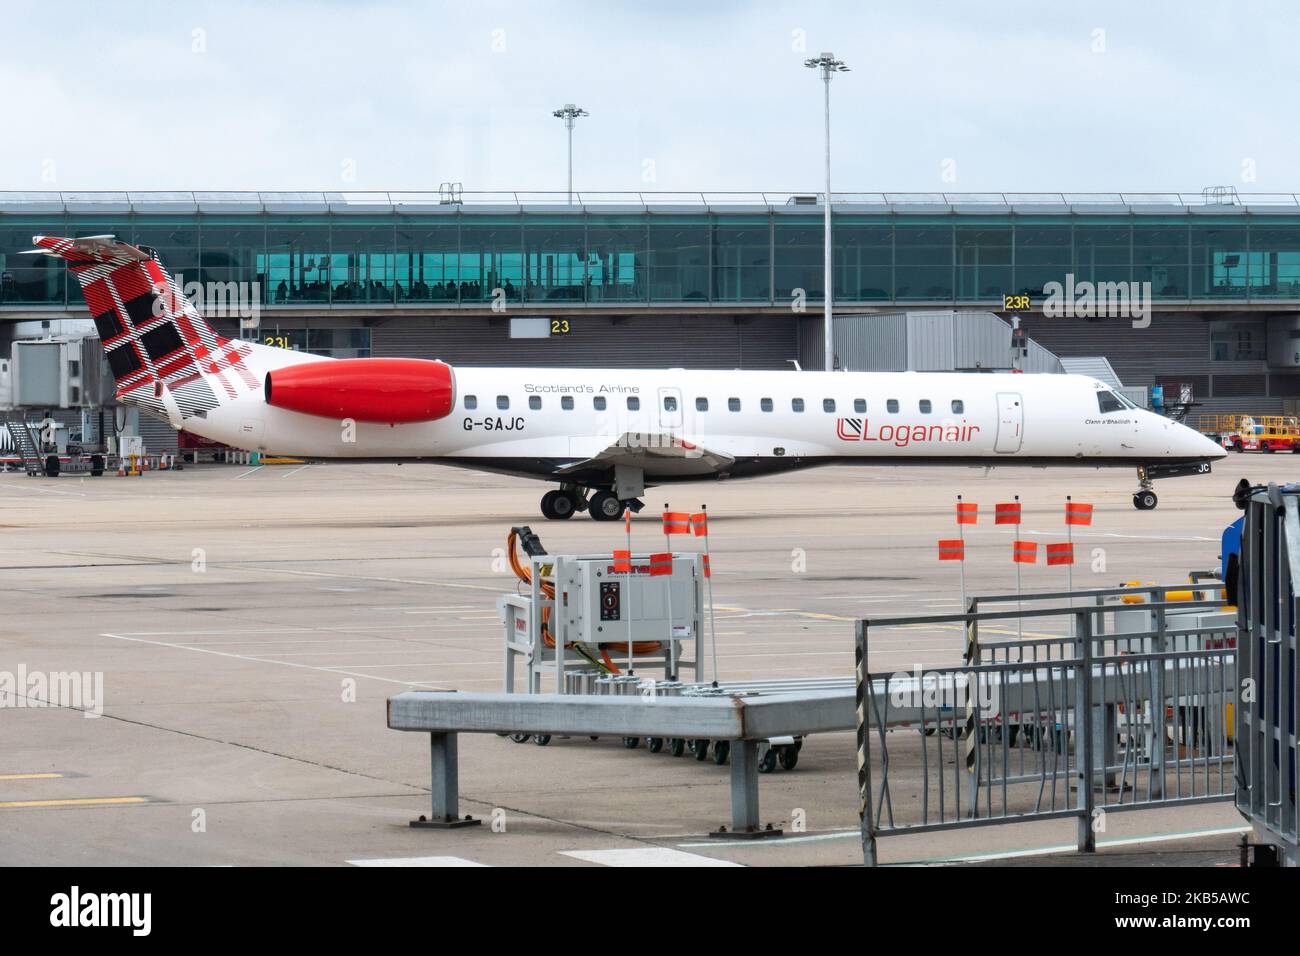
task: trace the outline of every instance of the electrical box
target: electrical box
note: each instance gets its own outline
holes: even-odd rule
[[[627,640],[630,632],[633,642],[667,640],[670,615],[673,623],[673,639],[688,640],[695,638],[697,611],[697,587],[693,573],[694,555],[681,555],[674,558],[672,575],[651,576],[648,561],[634,561],[632,574],[616,573],[611,559],[557,559],[555,566],[559,615],[570,638],[591,643]]]

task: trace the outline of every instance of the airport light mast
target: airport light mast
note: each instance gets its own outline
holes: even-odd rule
[[[577,117],[590,115],[587,111],[578,107],[574,104],[566,104],[560,109],[553,111],[553,116],[564,119],[566,128],[568,132],[568,203],[572,205],[573,199],[573,132]]]
[[[809,68],[820,69],[825,88],[825,177],[826,181],[824,203],[824,333],[825,369],[832,372],[834,368],[832,242],[831,205],[830,120],[830,84],[834,73],[850,70],[842,60],[836,60],[832,52],[823,52],[818,57],[806,59],[803,64]]]

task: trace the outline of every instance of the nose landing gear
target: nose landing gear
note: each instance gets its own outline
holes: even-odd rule
[[[1151,510],[1156,508],[1158,499],[1153,490],[1153,483],[1155,479],[1195,475],[1211,474],[1211,461],[1187,461],[1169,464],[1163,463],[1142,465],[1136,469],[1140,487],[1133,497],[1134,506],[1139,510]]]
[[[1146,466],[1138,466],[1137,473],[1140,487],[1133,497],[1134,507],[1138,510],[1154,510],[1158,503],[1158,498],[1153,489],[1153,481],[1154,477]]]

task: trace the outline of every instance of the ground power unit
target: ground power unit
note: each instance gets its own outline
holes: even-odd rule
[[[504,630],[506,693],[517,692],[516,674],[523,672],[523,692],[571,692],[573,685],[564,675],[597,670],[607,674],[674,682],[686,675],[698,680],[697,649],[704,622],[703,556],[692,553],[673,553],[671,574],[655,573],[651,554],[632,554],[629,571],[617,570],[612,554],[551,555],[529,554],[525,592],[503,595],[498,603]]]

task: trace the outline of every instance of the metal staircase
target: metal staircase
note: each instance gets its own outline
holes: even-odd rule
[[[0,422],[7,430],[14,449],[22,460],[27,475],[39,475],[44,473],[44,464],[34,430],[22,418],[16,418],[10,413],[6,413]]]

